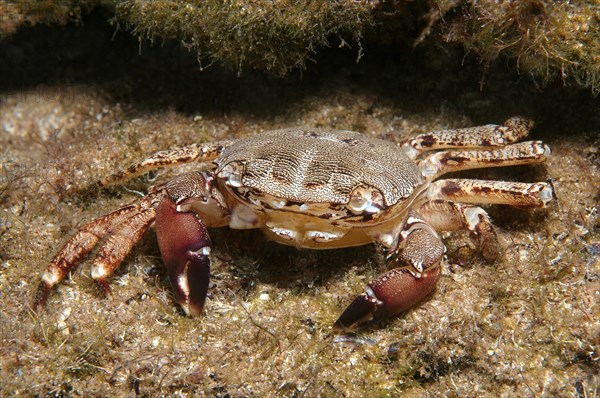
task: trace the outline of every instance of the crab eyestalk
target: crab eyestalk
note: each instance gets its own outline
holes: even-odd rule
[[[165,198],[157,208],[156,225],[157,238],[161,255],[169,275],[176,299],[186,314],[193,316],[199,316],[202,312],[209,284],[210,262],[209,258],[211,242],[206,227],[197,214],[191,211],[179,212],[175,203],[170,198]]]

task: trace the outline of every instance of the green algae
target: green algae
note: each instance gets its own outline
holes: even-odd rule
[[[120,1],[98,0],[77,1],[69,0],[53,1],[19,0],[0,2],[0,36],[12,35],[20,26],[43,24],[63,24],[79,20],[93,9],[102,9],[118,28],[158,45],[165,40],[175,40],[196,54],[201,69],[217,62],[226,65],[238,74],[251,69],[264,71],[275,76],[282,76],[318,61],[318,52],[330,47],[354,51],[357,61],[375,46],[385,46],[390,53],[404,52],[412,46],[431,47],[431,68],[444,68],[437,61],[440,51],[451,51],[461,58],[460,47],[479,58],[485,74],[492,63],[505,62],[519,73],[530,76],[541,88],[556,83],[587,87],[597,96],[600,91],[600,3],[596,0],[576,2],[563,2],[532,0],[518,2],[435,0],[414,4],[410,2],[362,2],[347,0],[324,1],[316,0],[306,2],[282,1],[205,0],[200,1],[164,0],[148,1],[138,0]],[[457,48],[448,47],[448,43],[459,44]]]

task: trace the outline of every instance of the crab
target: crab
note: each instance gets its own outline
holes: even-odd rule
[[[34,308],[40,310],[45,306],[50,292],[96,245],[101,244],[91,268],[91,276],[105,294],[110,294],[108,278],[150,226],[155,225],[159,248],[177,301],[186,314],[197,317],[202,313],[209,285],[211,242],[207,228],[228,226],[234,229],[259,229],[275,242],[307,249],[333,249],[377,243],[385,248],[393,268],[368,283],[363,293],[354,299],[333,325],[335,330],[353,330],[396,315],[413,307],[433,291],[441,275],[441,265],[446,250],[439,231],[466,230],[485,259],[494,260],[500,252],[497,235],[487,213],[475,204],[500,204],[536,208],[544,207],[556,197],[551,182],[524,183],[459,178],[437,179],[446,173],[470,169],[542,163],[550,156],[550,148],[541,141],[518,142],[527,136],[534,122],[526,118],[514,117],[501,124],[426,133],[395,143],[356,132],[310,128],[294,128],[271,131],[230,142],[193,144],[185,147],[159,152],[101,181],[103,186],[119,183],[157,168],[195,162],[200,164],[197,170],[179,175],[166,183],[151,187],[143,198],[83,225],[58,251],[43,274],[35,297]]]

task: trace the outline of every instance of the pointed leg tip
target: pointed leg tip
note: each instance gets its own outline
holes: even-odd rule
[[[105,278],[99,278],[94,280],[101,294],[105,297],[111,297],[111,290],[107,279]]]
[[[37,292],[36,292],[33,304],[33,310],[37,313],[41,313],[46,306],[47,300],[49,296],[52,287],[46,282],[42,280],[39,285]]]
[[[506,120],[504,123],[505,126],[520,128],[521,129],[525,132],[527,132],[533,128],[535,124],[533,120],[527,117],[518,116],[514,116]]]

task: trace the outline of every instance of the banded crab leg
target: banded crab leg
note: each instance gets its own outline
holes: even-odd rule
[[[174,166],[194,162],[208,162],[217,158],[229,142],[222,142],[220,143],[211,143],[193,144],[171,150],[160,151],[145,159],[138,163],[133,164],[126,169],[118,172],[103,179],[98,183],[102,186],[108,186],[119,183],[161,167]]]
[[[105,294],[111,293],[107,279],[119,265],[154,221],[157,226],[157,238],[162,257],[170,277],[176,299],[187,314],[197,315],[201,313],[208,288],[210,269],[209,253],[211,244],[205,224],[195,212],[182,210],[181,205],[190,200],[208,201],[208,196],[212,188],[210,178],[203,173],[197,172],[181,175],[164,185],[153,189],[148,195],[137,202],[127,206],[87,223],[68,240],[51,261],[44,273],[34,300],[34,309],[39,312],[45,305],[52,288],[66,277],[97,244],[103,241],[91,269],[91,276]]]
[[[81,227],[62,247],[53,258],[42,275],[40,284],[35,297],[34,308],[37,312],[43,308],[52,289],[56,284],[60,283],[97,244],[109,236],[99,252],[93,265],[91,271],[92,278],[97,281],[104,293],[110,293],[105,279],[119,264],[155,219],[154,203],[162,198],[162,191],[155,194],[148,195],[137,203],[128,205],[99,218],[95,219]]]
[[[450,172],[481,168],[531,164],[544,162],[550,154],[550,148],[540,141],[531,141],[513,144],[517,141],[527,136],[533,125],[532,121],[518,117],[509,118],[503,125],[489,125],[452,130],[447,130],[419,135],[402,143],[401,146],[408,156],[417,162],[425,179],[429,181],[433,181],[442,175]],[[439,151],[420,159],[416,159],[430,150],[457,148],[459,149]]]
[[[432,181],[444,174],[451,172],[482,168],[497,167],[532,164],[545,162],[550,154],[550,150],[548,146],[540,141],[530,141],[489,149],[453,150],[437,152],[418,162],[420,168],[423,175],[427,180]]]
[[[107,279],[157,218],[169,218],[175,227],[181,226],[179,233],[169,236],[165,233],[162,239],[164,249],[169,245],[165,242],[180,242],[175,236],[188,235],[196,238],[197,242],[206,243],[205,247],[209,247],[210,243],[205,227],[200,219],[191,224],[188,212],[180,212],[176,215],[166,206],[157,212],[158,204],[163,200],[174,202],[183,201],[192,197],[183,197],[184,193],[176,192],[170,198],[157,188],[137,203],[129,205],[91,221],[80,228],[63,246],[53,258],[44,273],[35,297],[33,306],[37,312],[46,305],[47,299],[53,287],[64,279],[100,241],[105,240],[91,269],[92,277],[99,285],[106,295],[110,292]],[[224,142],[219,144],[194,144],[176,149],[158,152],[146,159],[108,177],[98,182],[102,186],[107,186],[121,182],[160,167],[171,166],[192,162],[206,162],[216,159],[228,143]],[[197,313],[203,304],[204,298],[189,311],[189,288],[187,293],[178,292],[179,287],[173,282],[177,297],[187,313]],[[200,180],[190,186],[200,196],[208,184],[200,174]],[[176,262],[174,252],[165,250],[163,257]],[[192,246],[191,238],[182,240]],[[208,284],[208,268],[206,267],[206,284]],[[177,231],[165,227],[165,231]]]
[[[519,117],[512,117],[507,120],[501,125],[494,125],[492,124],[481,126],[439,131],[418,135],[403,142],[401,146],[411,159],[415,159],[424,152],[434,150],[456,148],[479,148],[501,146],[516,142],[526,137],[534,124],[530,119]]]
[[[419,211],[437,231],[452,231],[460,229],[468,230],[472,240],[488,261],[494,260],[499,255],[499,245],[495,231],[487,213],[482,209],[471,204],[504,204],[518,207],[539,208],[546,207],[549,202],[555,198],[554,186],[549,182],[528,183],[464,179],[447,179],[435,182],[431,184],[427,193],[428,201],[421,206]]]
[[[555,198],[555,193],[554,188],[551,182],[542,182],[530,183],[466,179],[442,179],[431,184],[428,189],[427,196],[429,200],[442,199],[456,202],[467,203],[504,204],[518,207],[539,208],[546,207],[549,202]]]
[[[487,213],[480,207],[467,204],[458,203],[441,200],[431,200],[426,202],[420,207],[419,211],[428,221],[432,227],[439,231],[447,231],[468,230],[472,241],[487,261],[493,261],[500,255],[500,248],[496,232]]]

